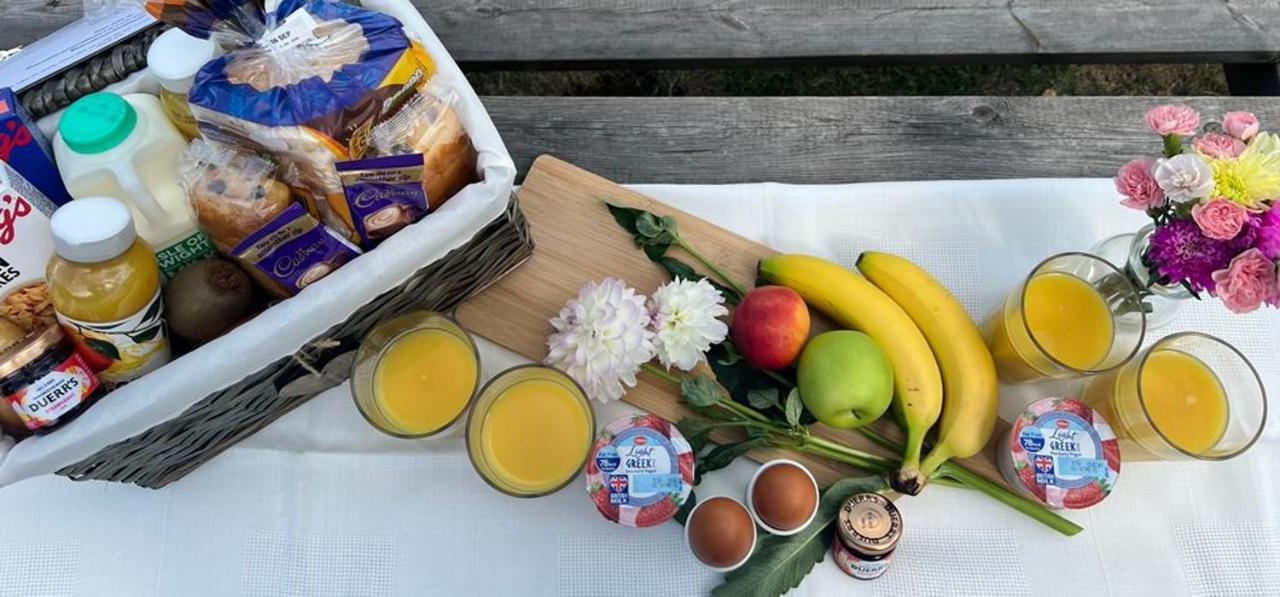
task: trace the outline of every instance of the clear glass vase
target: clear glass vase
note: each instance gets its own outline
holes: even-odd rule
[[[1155,224],[1148,224],[1135,233],[1124,234],[1111,237],[1100,242],[1092,248],[1091,252],[1105,259],[1124,271],[1142,294],[1144,303],[1147,307],[1147,330],[1156,329],[1169,324],[1193,295],[1181,285],[1170,286],[1159,284],[1149,284],[1151,273],[1143,261],[1143,256],[1147,251],[1149,240],[1155,230]]]

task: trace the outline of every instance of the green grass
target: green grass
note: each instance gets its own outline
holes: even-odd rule
[[[1026,66],[984,65],[978,66],[813,67],[664,70],[550,71],[535,72],[503,71],[467,74],[472,84],[481,95],[672,96],[869,95],[1226,95],[1227,87],[1220,65],[1060,65]]]

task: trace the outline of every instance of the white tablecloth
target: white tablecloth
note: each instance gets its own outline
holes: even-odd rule
[[[578,483],[551,497],[523,501],[499,495],[474,475],[458,439],[394,440],[368,428],[343,387],[330,390],[163,491],[43,476],[0,490],[0,511],[6,514],[0,544],[0,595],[417,595],[681,595],[706,593],[720,578],[696,564],[683,546],[681,528],[673,523],[646,530],[625,529],[602,520]],[[1125,465],[1115,493],[1092,511],[1068,515],[1087,528],[1079,537],[1064,538],[978,494],[942,487],[899,501],[906,522],[906,535],[888,575],[867,584],[845,578],[829,560],[818,565],[796,594],[936,595],[1103,594],[1215,595],[1280,594],[1280,426],[1273,423],[1262,441],[1248,455],[1226,463],[1145,463]],[[771,184],[724,186],[646,186],[640,190],[780,250],[812,252],[850,264],[863,249],[889,250],[912,258],[937,274],[975,316],[983,316],[1039,259],[1056,252],[1087,249],[1102,237],[1137,229],[1144,219],[1118,206],[1108,180],[1019,180],[797,187]],[[1264,375],[1275,414],[1280,390],[1279,316],[1274,312],[1231,318],[1216,304],[1193,304],[1163,333],[1194,328],[1220,335],[1240,347]],[[741,494],[754,466],[742,460],[703,481],[699,495]],[[1009,390],[1003,394],[1001,413],[1008,418],[1035,395],[1070,387]],[[522,359],[482,341],[484,368],[488,376]],[[628,409],[617,404],[597,409],[602,423]]]

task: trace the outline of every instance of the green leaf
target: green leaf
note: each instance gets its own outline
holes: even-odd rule
[[[99,339],[86,337],[84,339],[87,346],[96,353],[107,357],[115,361],[121,360],[121,356],[116,346],[109,342]]]
[[[794,427],[799,425],[801,420],[801,415],[804,410],[798,389],[792,388],[786,399],[785,410],[785,414],[788,424]]]
[[[779,397],[779,391],[775,388],[767,388],[763,389],[752,389],[747,392],[748,403],[754,408],[758,410],[765,410],[771,408],[780,408]]]
[[[670,243],[651,243],[647,241],[642,247],[643,251],[650,260],[660,264],[670,246]]]
[[[667,271],[669,277],[673,280],[677,278],[694,281],[705,278],[690,266],[674,258],[668,257],[663,257],[655,261]]]
[[[779,396],[785,396],[794,385],[794,370],[780,371],[772,375],[756,369],[740,357],[730,340],[714,345],[708,352],[708,361],[715,375],[716,379],[733,400],[745,405],[751,405],[749,395],[752,390],[776,389]],[[778,423],[785,423],[784,405],[780,402],[778,407],[760,411]],[[800,420],[800,424],[808,424],[814,421],[810,413],[803,411]]]
[[[736,364],[743,359],[742,357],[731,340],[726,339],[722,345],[725,353],[723,357],[717,359],[718,364],[725,366],[731,366]]]
[[[695,455],[700,454],[707,443],[709,434],[713,429],[741,424],[736,421],[722,421],[710,419],[698,419],[685,417],[676,424],[677,428],[689,443]]]
[[[708,452],[699,469],[700,473],[712,472],[726,467],[739,457],[754,449],[767,446],[767,438],[751,438],[738,443],[719,445]]]
[[[638,217],[635,222],[638,234],[651,238],[657,237],[666,232],[666,229],[663,224],[662,220],[650,212],[642,212]]]
[[[700,419],[694,419],[686,417],[675,423],[676,428],[690,445],[693,454],[698,455],[706,445],[708,429],[703,427],[704,420]]]
[[[683,526],[685,524],[690,513],[697,503],[696,493],[694,491],[690,491],[688,497],[682,506],[677,511],[674,518],[677,522]]]
[[[642,210],[615,205],[606,201],[605,204],[617,223],[625,230],[633,235],[638,233],[636,221],[639,216],[644,213]]]
[[[694,377],[686,377],[681,382],[681,394],[687,403],[695,407],[706,407],[713,406],[722,396],[720,385],[705,375],[698,375]]]
[[[714,597],[777,597],[798,586],[816,564],[823,559],[832,539],[835,519],[840,506],[849,496],[859,493],[879,491],[886,486],[884,480],[878,477],[846,478],[834,484],[823,493],[814,521],[799,533],[786,537],[771,535],[762,536],[751,559],[742,567],[726,574],[724,582],[712,591]]]

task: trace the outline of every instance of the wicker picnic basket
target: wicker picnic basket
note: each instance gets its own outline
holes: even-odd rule
[[[375,249],[226,335],[111,393],[67,428],[18,443],[0,458],[0,486],[40,474],[54,473],[76,480],[105,480],[158,488],[171,483],[317,394],[347,380],[353,352],[363,335],[382,319],[415,309],[450,310],[532,257],[532,239],[512,190],[516,170],[489,117],[451,58],[408,0],[365,0],[363,5],[399,18],[409,35],[427,48],[439,71],[459,91],[458,111],[478,153],[482,180],[463,189],[437,213],[404,229]],[[26,92],[21,98],[34,113],[52,115],[79,97],[96,90],[136,84],[147,44],[155,37],[159,25],[130,38],[92,60]]]

